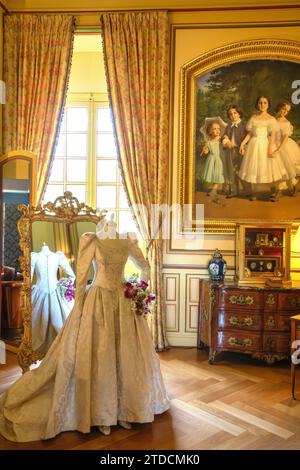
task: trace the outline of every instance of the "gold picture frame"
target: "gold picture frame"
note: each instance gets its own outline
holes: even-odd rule
[[[257,256],[253,256],[246,259],[246,268],[250,270],[250,274],[255,273],[256,276],[260,277],[265,275],[266,273],[275,275],[275,273],[278,269],[280,258],[281,257],[275,257],[269,256],[271,257]],[[251,266],[254,264],[256,266]]]
[[[224,66],[243,61],[260,60],[279,60],[293,62],[300,64],[300,42],[291,40],[257,39],[230,44],[207,52],[187,63],[181,68],[180,77],[179,118],[179,162],[176,175],[178,187],[177,201],[181,206],[190,205],[190,220],[192,220],[193,228],[203,227],[203,220],[199,221],[195,217],[195,206],[196,202],[195,193],[195,147],[196,125],[196,80],[203,75]],[[235,233],[237,223],[246,223],[250,221],[254,223],[259,223],[265,220],[265,216],[259,217],[259,210],[256,216],[247,217],[247,211],[241,210],[242,216],[236,217],[211,216],[207,217],[204,211],[204,232],[213,233]],[[267,221],[271,223],[284,223],[297,222],[298,214],[292,217],[284,215],[284,210],[279,216],[273,214]]]
[[[268,244],[269,234],[267,233],[257,233],[256,236],[256,245],[259,246],[267,246]]]

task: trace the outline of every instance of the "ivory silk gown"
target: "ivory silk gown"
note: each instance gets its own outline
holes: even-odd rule
[[[77,279],[75,305],[66,322],[39,367],[26,373],[6,392],[0,398],[0,433],[9,440],[21,442],[52,438],[63,431],[77,430],[87,434],[92,426],[107,425],[116,425],[118,420],[143,423],[153,421],[154,415],[162,413],[170,407],[161,374],[159,360],[153,346],[150,331],[145,318],[131,311],[131,301],[125,298],[123,271],[129,255],[143,271],[142,280],[148,280],[149,274],[148,264],[134,239],[101,239],[91,232],[81,236],[77,265]],[[95,273],[93,282],[86,290],[86,284],[89,268],[93,261]]]
[[[32,308],[32,346],[34,351],[46,353],[57,335],[63,326],[74,305],[74,300],[67,301],[61,294],[57,284],[58,281],[57,274],[59,266],[68,276],[74,283],[75,275],[66,258],[63,252],[54,252],[42,249],[39,253],[31,252],[31,279],[36,273],[36,284],[32,286],[32,294],[31,298]]]

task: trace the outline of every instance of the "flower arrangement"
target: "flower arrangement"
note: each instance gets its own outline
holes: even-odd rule
[[[130,276],[128,280],[125,285],[125,297],[131,300],[131,309],[135,314],[140,315],[146,316],[151,313],[151,307],[155,300],[155,295],[148,290],[148,284],[144,281],[138,281],[138,274],[133,274],[135,275]]]
[[[57,284],[58,287],[62,296],[63,297],[69,302],[71,302],[75,297],[75,290],[72,280],[73,279],[61,277],[63,278],[60,278]]]

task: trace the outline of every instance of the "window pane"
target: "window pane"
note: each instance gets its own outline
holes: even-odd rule
[[[67,162],[67,178],[66,178],[68,182],[85,182],[86,180],[86,160],[79,160],[68,159]]]
[[[128,209],[129,207],[127,202],[127,198],[123,186],[120,186],[119,191],[119,207],[123,209]]]
[[[53,163],[51,171],[51,173],[49,181],[52,182],[63,182],[64,176],[64,161],[62,160],[54,160]]]
[[[81,204],[81,202],[85,202],[86,198],[86,186],[84,185],[67,185],[67,190],[72,192],[73,196],[75,196],[78,200]]]
[[[86,134],[68,134],[67,137],[67,156],[74,157],[78,156],[85,157],[86,157],[87,153],[87,138]]]
[[[117,161],[115,160],[105,160],[99,161],[98,159],[97,164],[97,182],[109,182],[113,183],[116,182],[117,176]]]
[[[113,132],[112,117],[111,111],[110,108],[98,108],[97,111],[97,131],[108,132]]]
[[[66,141],[66,138],[65,134],[60,133],[59,137],[55,151],[55,157],[62,157],[66,155],[66,149],[65,145]]]
[[[100,157],[113,157],[117,156],[117,151],[113,134],[98,134],[97,137],[97,156]]]
[[[88,108],[84,107],[80,107],[76,108],[71,107],[67,109],[67,130],[68,132],[73,131],[85,131],[87,130],[88,122]]]
[[[112,209],[116,207],[116,187],[114,186],[98,186],[97,189],[97,207],[101,209],[109,208],[113,208]]]
[[[137,228],[130,211],[120,211],[119,214],[119,231],[122,232],[126,231],[127,232],[137,232]]]
[[[64,191],[63,185],[48,185],[43,199],[44,203],[50,202],[54,202],[54,200],[58,197],[63,195]]]

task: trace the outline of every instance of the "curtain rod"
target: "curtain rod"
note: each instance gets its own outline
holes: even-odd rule
[[[294,9],[300,9],[300,4],[291,4],[289,5],[270,5],[244,6],[222,7],[224,6],[216,7],[209,7],[187,8],[167,8],[145,9],[134,9],[120,10],[116,9],[88,10],[56,10],[42,11],[38,10],[26,11],[19,10],[13,11],[9,11],[3,6],[5,10],[6,14],[78,14],[83,15],[107,13],[126,13],[135,12],[158,11],[166,11],[170,13],[183,12],[200,12],[223,11],[237,11],[260,10],[271,10]]]

